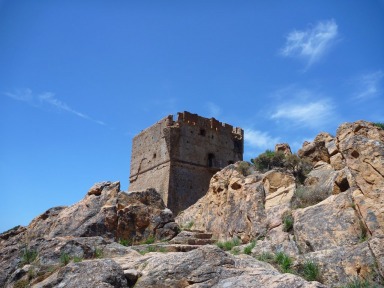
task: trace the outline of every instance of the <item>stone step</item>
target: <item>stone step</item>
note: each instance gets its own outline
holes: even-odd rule
[[[213,244],[217,241],[213,239],[205,239],[191,238],[193,239],[188,239],[187,243],[185,244],[194,245],[208,245]],[[179,243],[182,244],[184,243]]]
[[[187,252],[198,248],[200,245],[177,243],[167,244],[169,243],[153,243],[155,244],[151,244],[141,245],[131,246],[131,248],[139,252]]]
[[[204,233],[196,233],[194,236],[195,238],[200,239],[211,239],[213,235],[214,234],[206,232]]]

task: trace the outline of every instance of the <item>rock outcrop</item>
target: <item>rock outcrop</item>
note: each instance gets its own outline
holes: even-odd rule
[[[19,276],[12,276],[19,267],[34,261],[33,254],[38,255],[39,264],[45,266],[59,265],[63,254],[72,259],[93,259],[100,253],[113,254],[109,246],[118,241],[124,241],[128,243],[139,243],[147,239],[169,240],[176,236],[179,230],[178,226],[174,221],[172,212],[166,207],[159,194],[153,189],[148,189],[144,191],[127,193],[120,191],[120,182],[103,182],[94,185],[88,192],[84,199],[69,207],[53,207],[37,217],[26,227],[17,227],[0,235],[0,268],[2,272],[0,276],[0,287],[4,286],[6,282],[17,280]],[[99,262],[94,269],[99,265],[105,265]],[[120,244],[118,249],[123,251]]]
[[[28,237],[33,239],[42,235],[49,238],[64,236],[75,236],[79,237],[100,236],[116,240],[123,239],[138,242],[151,236],[161,239],[169,240],[175,236],[178,228],[173,219],[173,215],[171,211],[167,209],[160,195],[153,189],[148,189],[144,191],[127,193],[120,191],[120,183],[102,182],[91,187],[84,199],[69,207],[57,207],[50,209],[33,220],[27,228]]]
[[[251,240],[257,241],[251,253],[256,257],[269,253],[273,254],[283,252],[295,259],[297,268],[310,258],[321,270],[323,283],[332,287],[342,285],[355,278],[370,279],[383,283],[384,276],[383,272],[384,254],[378,247],[383,244],[384,220],[384,131],[369,122],[359,121],[352,123],[346,123],[340,126],[335,137],[327,133],[320,133],[311,143],[306,142],[298,153],[301,158],[311,162],[314,168],[307,176],[303,186],[291,174],[281,169],[269,171],[263,174],[257,171],[247,176],[242,175],[237,163],[229,166],[216,174],[212,179],[207,194],[194,205],[182,212],[175,220],[179,223],[193,223],[193,229],[202,229],[212,233],[214,237],[223,240],[229,240],[235,237],[246,243]]]
[[[326,287],[316,282],[308,282],[299,277],[292,274],[282,274],[272,266],[264,262],[259,261],[249,256],[244,255],[237,257],[229,254],[214,246],[208,245],[186,253],[169,253],[165,254],[155,253],[151,253],[142,258],[137,258],[131,262],[122,264],[125,269],[137,270],[141,276],[136,283],[135,287],[151,287],[155,288],[170,287],[260,287]]]

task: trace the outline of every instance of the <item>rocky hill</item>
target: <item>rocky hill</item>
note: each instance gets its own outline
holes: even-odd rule
[[[282,153],[281,163],[294,163],[291,167],[277,165],[271,169],[262,170],[244,162],[229,165],[212,178],[208,192],[197,203],[180,213],[175,219],[155,190],[126,193],[120,190],[119,183],[104,182],[94,185],[81,201],[69,207],[55,207],[38,216],[26,227],[16,227],[0,235],[0,287],[235,287],[383,287],[384,278],[384,131],[368,121],[341,124],[335,137],[327,133],[320,133],[313,142],[304,144],[297,157],[291,155],[288,144],[276,146],[276,153]],[[295,169],[304,162],[313,168],[302,178]]]

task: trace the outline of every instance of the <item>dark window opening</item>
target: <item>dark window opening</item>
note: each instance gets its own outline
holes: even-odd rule
[[[208,155],[208,167],[214,167],[214,161],[215,157],[214,154],[210,153]]]
[[[229,164],[227,165],[234,164],[234,161],[233,160],[229,160],[228,163]]]
[[[153,158],[156,158],[157,156],[155,152],[153,155]]]
[[[200,129],[200,131],[199,135],[204,136],[206,135],[206,130],[202,129]]]

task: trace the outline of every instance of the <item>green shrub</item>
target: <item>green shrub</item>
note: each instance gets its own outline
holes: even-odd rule
[[[299,183],[303,184],[307,176],[312,169],[313,167],[312,163],[310,163],[307,159],[303,159],[299,158],[296,154],[292,154],[287,156],[286,156],[284,160],[284,168],[292,172],[298,183]]]
[[[60,261],[64,266],[68,264],[69,263],[71,259],[68,253],[62,252],[60,257]]]
[[[222,242],[217,242],[216,245],[223,250],[228,251],[232,250],[233,247],[238,246],[241,244],[240,240],[236,237],[231,240]]]
[[[131,241],[127,239],[121,239],[123,238],[119,239],[119,244],[123,245],[124,246],[131,246],[132,244],[132,242]]]
[[[252,250],[255,246],[256,245],[256,241],[252,240],[254,241],[250,241],[252,242],[244,248],[243,253],[249,255],[251,254]]]
[[[94,254],[94,258],[103,258],[103,250],[99,248],[95,248]]]
[[[152,235],[149,236],[149,237],[142,242],[142,244],[153,244],[155,241],[155,237]]]
[[[275,262],[279,265],[280,269],[283,273],[290,273],[292,272],[291,267],[293,262],[291,258],[286,254],[283,252],[278,252],[275,256]]]
[[[182,225],[182,229],[187,229],[187,230],[192,228],[193,224],[194,226],[194,221],[192,220],[186,223],[187,224]]]
[[[150,252],[156,252],[158,251],[158,247],[154,246],[149,246],[147,247],[146,248],[146,249],[139,252],[142,256],[143,255]]]
[[[274,168],[283,167],[283,164],[285,156],[284,153],[280,152],[275,152],[271,150],[266,150],[265,152],[261,154],[257,157],[251,160],[251,162],[255,165],[256,169],[260,171],[261,172],[265,172],[269,170]]]
[[[311,260],[307,260],[303,263],[302,268],[302,276],[308,281],[319,281],[320,279],[320,270],[318,265],[312,261]]]
[[[16,288],[25,288],[29,286],[29,281],[26,279],[21,279],[15,282],[13,287]]]
[[[384,123],[377,122],[372,124],[379,128],[383,130],[384,130]]]
[[[296,154],[292,154],[287,156],[282,152],[274,152],[270,150],[266,150],[265,152],[261,154],[257,157],[251,160],[251,161],[259,172],[265,172],[271,169],[276,168],[280,168],[290,172],[293,174],[299,183],[303,183],[306,178],[307,174],[312,170],[313,166],[308,160],[299,158]]]
[[[375,283],[373,283],[367,279],[358,278],[356,277],[344,286],[341,288],[377,288],[382,287]]]
[[[82,262],[83,260],[83,258],[82,257],[74,256],[73,258],[73,262],[76,263]]]
[[[282,222],[283,224],[283,231],[286,232],[290,232],[292,230],[294,221],[293,217],[290,212],[289,214],[285,213],[283,216]]]
[[[234,248],[229,252],[234,255],[239,255],[240,253],[240,249],[237,247]]]
[[[237,171],[244,176],[247,176],[251,174],[250,168],[250,164],[248,162],[242,161],[240,163],[239,161],[237,168],[236,166],[236,171]]]
[[[273,262],[274,258],[273,254],[268,252],[263,252],[255,258],[257,259],[257,260],[270,263]]]
[[[29,264],[36,260],[38,254],[35,250],[24,247],[26,248],[22,249],[21,262],[22,265]]]

